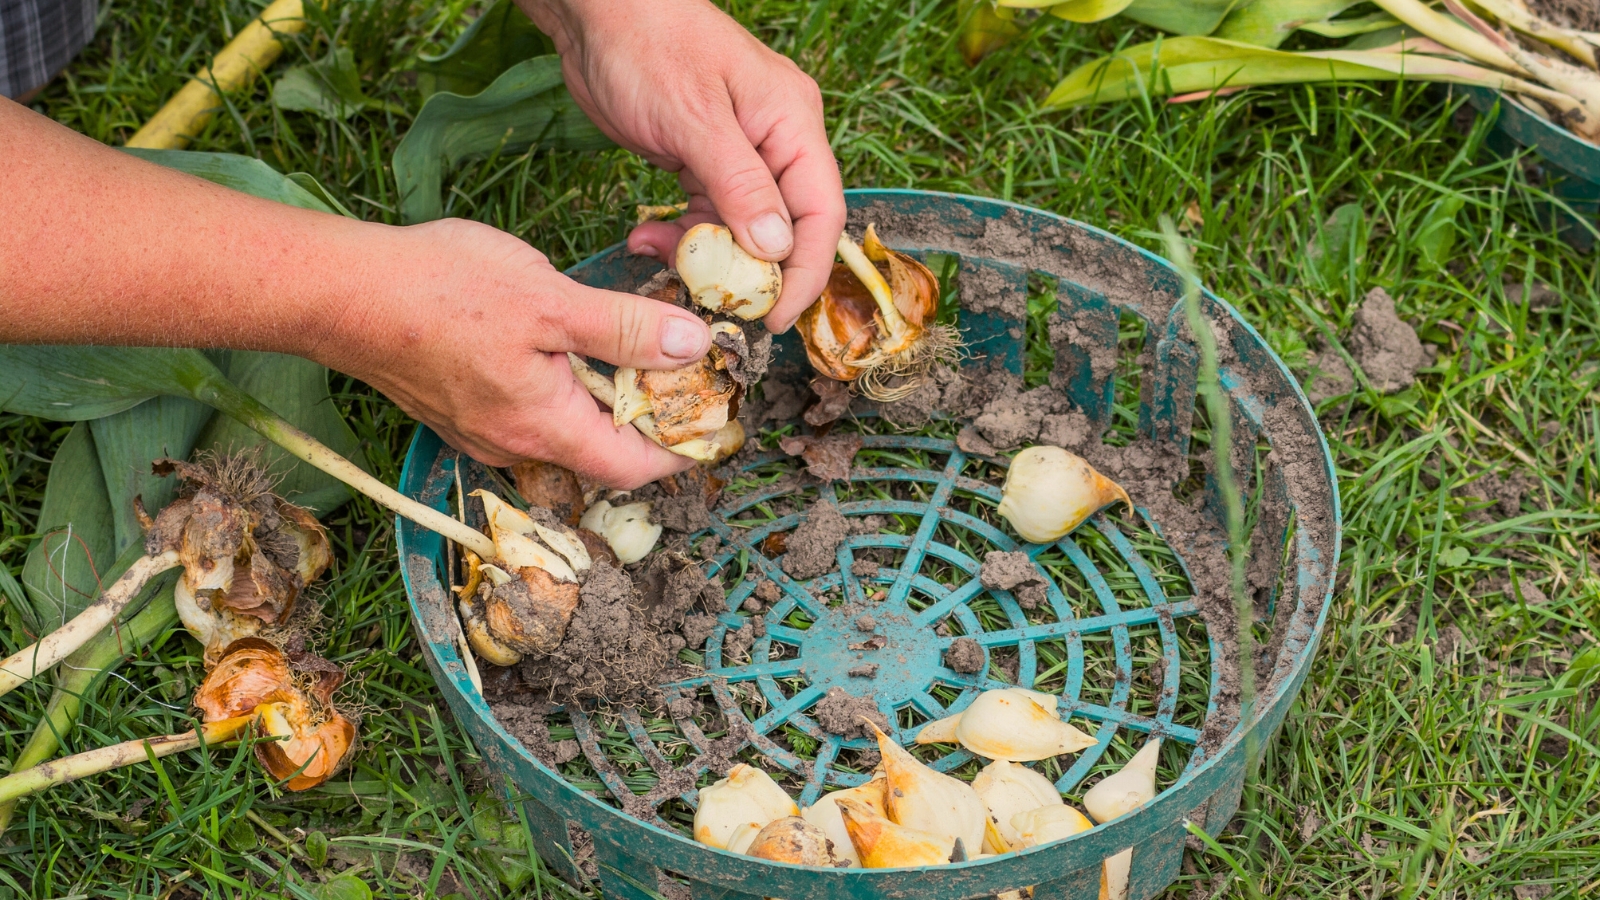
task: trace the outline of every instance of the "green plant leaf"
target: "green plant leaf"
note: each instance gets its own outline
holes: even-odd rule
[[[121,412],[160,394],[188,394],[186,386],[202,383],[210,374],[221,375],[201,353],[192,349],[30,345],[0,345],[0,410],[60,421],[82,421]]]
[[[339,875],[311,888],[310,893],[319,900],[371,900],[373,895],[369,886],[355,875],[346,874]]]
[[[1069,0],[1064,3],[1059,3],[1049,7],[1048,11],[1052,16],[1076,23],[1091,23],[1105,20],[1122,13],[1134,0]]]
[[[1303,30],[1325,37],[1337,39],[1381,32],[1401,25],[1400,21],[1385,13],[1381,12],[1363,16],[1308,23],[1299,27]],[[1347,46],[1346,49],[1361,49],[1353,46]]]
[[[1021,34],[1021,30],[1013,22],[1014,13],[1012,9],[996,6],[993,0],[958,0],[958,19],[962,23],[958,39],[959,51],[969,66],[975,66],[988,54],[999,49]]]
[[[317,61],[288,68],[274,83],[272,89],[272,102],[280,109],[313,113],[331,120],[342,119],[377,103],[366,96],[361,86],[360,75],[355,63],[353,50],[339,46]]]
[[[345,458],[361,463],[360,443],[333,402],[328,389],[328,371],[319,364],[294,356],[246,351],[228,352],[221,365],[229,380],[287,420]],[[259,447],[263,462],[269,471],[280,478],[276,492],[322,516],[349,500],[351,490],[343,483],[293,457],[232,417],[215,415],[196,441],[196,449],[229,452],[242,448]]]
[[[289,178],[258,159],[234,154],[179,150],[162,150],[122,148],[125,152],[162,166],[182,171],[227,187],[262,198],[322,212],[336,212],[333,208]]]
[[[1351,203],[1338,206],[1321,225],[1307,248],[1307,261],[1317,285],[1325,290],[1340,287],[1346,283],[1349,273],[1365,259],[1368,237],[1364,212],[1359,204]]]
[[[18,608],[36,640],[74,616],[98,595],[100,583],[107,583],[116,557],[114,519],[92,434],[86,422],[73,426],[53,458],[35,531],[41,535],[27,554],[22,575],[29,602]]]
[[[1464,196],[1457,194],[1442,198],[1434,203],[1422,219],[1417,229],[1413,244],[1420,256],[1435,268],[1443,267],[1450,259],[1458,233],[1456,218],[1466,202]]]
[[[434,220],[443,214],[441,191],[444,170],[466,159],[500,152],[516,154],[535,146],[559,150],[589,150],[614,146],[575,104],[563,83],[558,56],[543,56],[511,66],[481,93],[469,97],[447,92],[435,93],[425,104],[394,153],[393,164],[403,220],[409,223]]]
[[[1279,47],[1295,30],[1324,24],[1361,0],[1246,0],[1233,8],[1214,33],[1214,37],[1272,48]]]
[[[173,476],[156,476],[151,471],[151,462],[160,457],[187,458],[201,430],[213,416],[213,410],[192,400],[171,396],[159,396],[146,401],[125,412],[89,421],[114,524],[115,540],[114,553],[119,554],[130,545],[143,539],[134,506],[135,498],[142,498],[143,508],[153,516],[171,501],[177,485]]]
[[[440,91],[468,95],[480,92],[513,65],[535,57],[555,53],[553,42],[536,27],[512,0],[495,0],[485,12],[467,28],[445,52],[437,57],[422,56],[415,70],[418,75],[418,87],[425,99]]]
[[[475,837],[491,846],[482,848],[476,855],[480,864],[491,873],[511,892],[515,892],[530,880],[534,874],[526,830],[517,818],[505,816],[498,797],[486,797],[474,810],[471,822]]]
[[[1133,0],[1122,13],[1125,17],[1168,33],[1187,36],[1211,34],[1239,2],[1239,0]]]
[[[292,172],[284,177],[314,196],[331,210],[351,219],[359,218],[330,193],[308,173],[302,172]]]

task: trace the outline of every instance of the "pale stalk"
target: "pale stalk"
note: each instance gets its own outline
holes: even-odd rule
[[[154,758],[160,758],[207,744],[231,741],[255,719],[252,713],[202,725],[199,729],[182,733],[129,741],[45,763],[0,779],[0,803],[6,803],[69,782]]]
[[[1479,17],[1463,7],[1457,0],[1445,0],[1447,8],[1515,60],[1541,81],[1575,99],[1584,109],[1568,127],[1581,136],[1592,139],[1600,137],[1600,74],[1563,61],[1557,61],[1525,50],[1507,39]]]
[[[717,438],[722,435],[732,426],[737,425],[737,420],[732,421],[722,429],[706,438],[688,440],[672,445],[666,445],[661,439],[655,427],[653,416],[644,412],[627,423],[633,426],[650,441],[675,454],[706,463],[715,462],[728,455],[719,449]],[[569,365],[574,375],[594,399],[614,409],[617,401],[615,384],[613,380],[598,372],[581,357],[568,351]],[[743,443],[744,437],[740,429],[737,443]],[[483,558],[494,558],[492,553]]]
[[[1483,10],[1500,22],[1519,32],[1563,51],[1584,63],[1592,69],[1600,69],[1600,43],[1595,42],[1593,38],[1575,30],[1559,27],[1506,0],[1470,0],[1471,4]]]
[[[146,607],[128,621],[105,631],[78,652],[62,661],[57,671],[56,686],[43,716],[11,766],[13,771],[20,772],[51,759],[59,749],[62,741],[74,728],[84,704],[93,694],[103,677],[178,622],[172,590],[169,586],[158,592]],[[15,800],[0,803],[0,833],[5,830],[15,810]]]
[[[875,300],[888,331],[885,342],[890,343],[906,332],[908,325],[895,306],[890,287],[882,274],[847,233],[842,233],[838,241],[837,253],[855,275],[867,288]]]
[[[1564,113],[1588,117],[1588,109],[1582,102],[1567,94],[1514,76],[1465,62],[1412,53],[1383,53],[1379,52],[1330,50],[1326,51],[1303,51],[1303,56],[1348,62],[1404,76],[1432,81],[1480,86],[1501,91],[1524,94],[1554,107]]]
[[[1434,10],[1417,0],[1373,0],[1377,5],[1406,25],[1444,45],[1482,62],[1505,70],[1528,75],[1533,74],[1493,43],[1469,27]]]
[[[180,565],[177,551],[167,551],[157,555],[141,557],[94,601],[75,617],[52,633],[0,662],[0,696],[47,670],[85,644],[112,622],[153,577]]]
[[[194,392],[195,398],[222,411],[256,431],[294,456],[337,479],[380,505],[477,553],[484,559],[496,558],[493,542],[485,535],[442,512],[403,495],[278,416],[257,400],[227,382],[219,383],[212,380]]]

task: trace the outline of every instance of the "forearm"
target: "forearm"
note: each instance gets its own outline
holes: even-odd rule
[[[0,245],[0,342],[202,346],[281,351],[324,359],[336,324],[345,322],[354,299],[365,297],[382,268],[397,263],[383,256],[400,230],[304,210],[238,193],[115,151],[6,100],[0,102]]]

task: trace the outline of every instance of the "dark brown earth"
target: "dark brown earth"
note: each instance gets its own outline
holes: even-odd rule
[[[850,524],[833,503],[813,504],[808,511],[806,521],[791,533],[786,544],[786,552],[781,563],[782,570],[791,577],[802,581],[818,577],[831,571],[837,566],[837,548],[851,533]]]
[[[819,724],[825,731],[847,738],[868,738],[872,733],[863,720],[869,720],[885,731],[889,730],[890,724],[870,698],[853,696],[840,687],[832,687],[815,707],[813,713]]]
[[[964,674],[973,674],[982,670],[985,662],[985,654],[980,644],[972,637],[960,637],[953,641],[944,656],[945,664],[953,671]]]
[[[1586,31],[1600,31],[1600,4],[1592,0],[1527,0],[1527,5],[1532,11],[1556,25]]]

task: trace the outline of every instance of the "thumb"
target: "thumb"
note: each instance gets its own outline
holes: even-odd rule
[[[752,255],[771,261],[781,261],[789,255],[793,245],[793,227],[780,190],[769,168],[729,108],[724,114],[716,117],[710,128],[697,136],[681,156],[690,175],[703,189],[718,217],[730,228],[739,244]]]
[[[643,296],[591,288],[569,281],[572,289],[565,302],[547,311],[544,317],[553,339],[550,350],[573,352],[620,366],[659,370],[677,369],[703,357],[710,347],[710,333],[705,323],[688,310]]]

